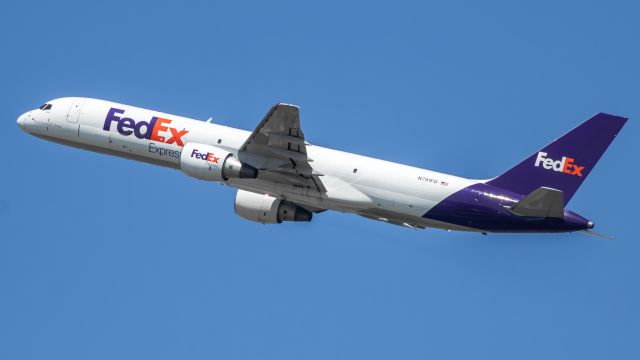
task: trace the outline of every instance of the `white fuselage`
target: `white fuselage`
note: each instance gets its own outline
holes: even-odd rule
[[[314,171],[320,173],[325,192],[262,179],[231,179],[224,183],[230,186],[279,197],[320,210],[325,209],[356,213],[371,218],[408,226],[409,224],[455,230],[475,230],[432,220],[422,217],[427,211],[450,195],[466,187],[482,181],[468,179],[308,144],[307,153]],[[96,99],[82,98],[62,98],[48,102],[52,105],[50,110],[34,110],[24,114],[19,121],[20,126],[31,134],[68,145],[173,168],[180,169],[180,155],[183,145],[192,142],[215,146],[236,154],[252,132],[174,115]],[[108,112],[113,108],[123,110],[118,117],[132,119],[128,122],[108,122]],[[164,121],[153,135],[142,122],[148,123],[154,116]],[[261,159],[256,155],[251,161],[259,167]]]

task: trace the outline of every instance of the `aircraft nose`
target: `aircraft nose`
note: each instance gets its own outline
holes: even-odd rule
[[[18,126],[23,130],[27,130],[28,116],[29,112],[27,112],[18,117],[17,122]]]

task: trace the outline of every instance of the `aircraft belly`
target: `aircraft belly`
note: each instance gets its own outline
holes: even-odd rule
[[[56,143],[72,147],[91,151],[103,154],[115,156],[137,161],[148,163],[156,165],[175,169],[179,169],[179,164],[161,159],[155,159],[133,153],[130,153],[114,150],[108,147],[102,146],[98,146],[78,141],[73,141],[56,138],[43,135],[34,134],[34,136]]]

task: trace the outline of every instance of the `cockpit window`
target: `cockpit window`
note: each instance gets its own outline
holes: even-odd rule
[[[47,104],[49,103],[45,104],[39,107],[40,110],[50,110],[52,108],[52,104]]]

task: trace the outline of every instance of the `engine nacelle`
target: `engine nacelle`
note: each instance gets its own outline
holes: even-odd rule
[[[256,222],[274,224],[284,221],[311,221],[312,217],[311,212],[297,205],[268,195],[256,193],[239,189],[236,195],[234,209],[236,214],[245,219]]]
[[[242,162],[235,157],[230,152],[220,148],[208,145],[196,143],[187,143],[182,150],[180,158],[180,170],[188,175],[202,180],[217,181],[226,181],[232,178],[256,178],[258,174],[258,170],[252,166]]]

